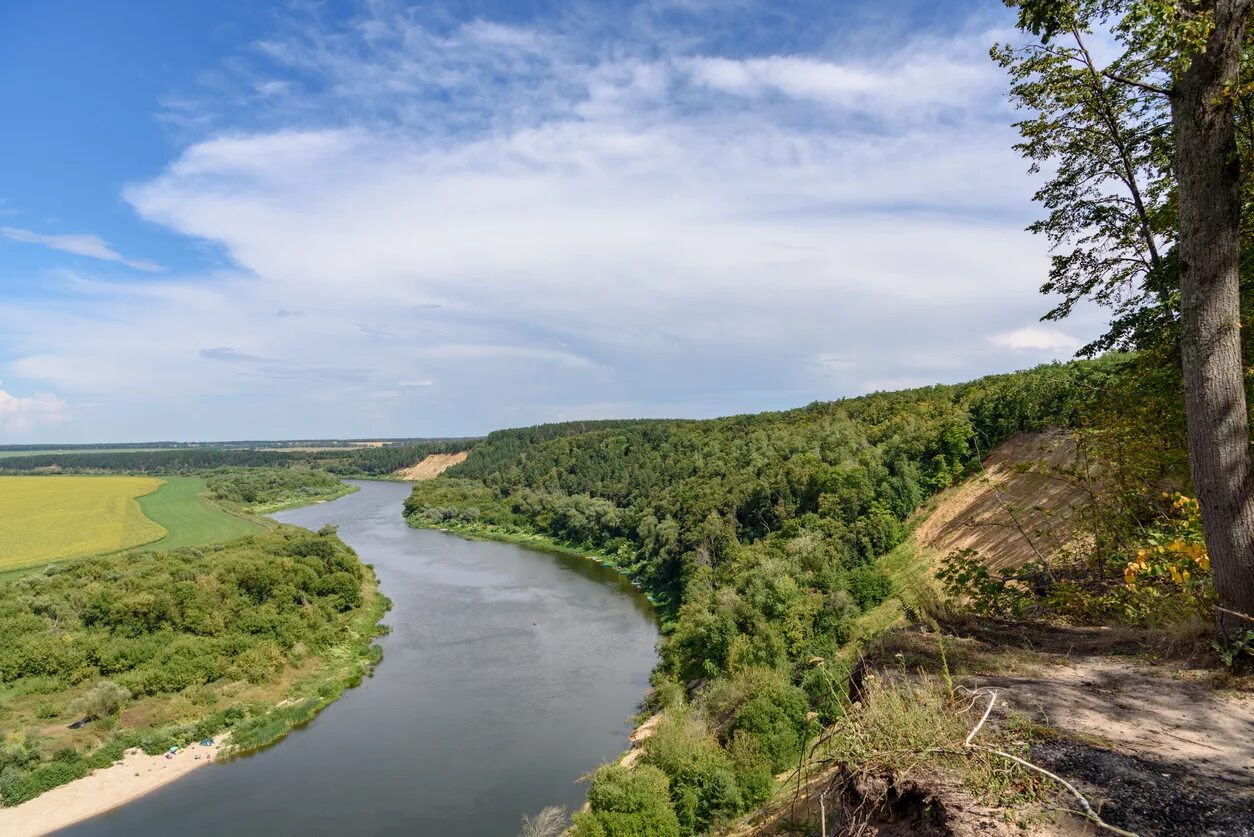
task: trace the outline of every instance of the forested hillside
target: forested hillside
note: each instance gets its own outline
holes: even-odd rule
[[[641,760],[662,772],[664,783],[607,767],[593,784],[593,812],[577,817],[577,834],[620,833],[600,829],[624,811],[598,806],[597,798],[648,797],[664,787],[666,803],[635,806],[641,833],[699,833],[761,803],[773,789],[772,777],[795,764],[806,735],[838,717],[845,699],[842,648],[854,636],[859,618],[894,593],[893,580],[878,561],[907,537],[907,519],[925,499],[969,473],[993,446],[1014,432],[1087,423],[1126,388],[1135,359],[1117,355],[945,386],[875,394],[787,411],[700,421],[651,421],[554,425],[493,433],[444,477],[416,486],[405,510],[414,525],[436,525],[475,536],[526,539],[538,535],[616,564],[659,602],[667,631],[653,704],[668,711]]]
[[[676,596],[702,567],[715,568],[733,556],[736,545],[766,539],[775,544],[798,539],[804,529],[827,556],[845,565],[864,563],[892,548],[902,537],[901,523],[922,500],[966,471],[979,455],[1014,431],[1074,423],[1082,403],[1120,371],[1125,359],[1114,357],[1100,361],[1046,366],[1028,372],[989,377],[967,384],[876,394],[792,410],[703,421],[624,421],[551,425],[492,433],[442,479],[416,488],[406,508],[411,519],[438,524],[460,523],[540,531],[562,542],[619,556],[626,571],[657,595]]]

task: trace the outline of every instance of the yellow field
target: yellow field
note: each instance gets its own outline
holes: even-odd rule
[[[144,516],[135,498],[155,490],[164,483],[160,479],[144,477],[37,476],[33,477],[0,477],[0,570],[117,550],[148,543],[164,537],[166,529]]]

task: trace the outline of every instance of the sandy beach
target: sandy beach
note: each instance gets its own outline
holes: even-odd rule
[[[37,837],[108,811],[165,785],[198,768],[213,764],[225,743],[225,739],[216,739],[213,746],[193,745],[168,759],[164,755],[148,756],[138,749],[128,750],[122,761],[63,786],[51,790],[32,800],[11,808],[0,808],[0,835],[7,837]]]

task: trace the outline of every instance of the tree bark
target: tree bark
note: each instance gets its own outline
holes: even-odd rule
[[[1241,349],[1239,281],[1241,203],[1239,194],[1240,168],[1236,145],[1233,99],[1227,88],[1236,86],[1245,27],[1253,0],[1204,0],[1200,10],[1212,10],[1216,21],[1205,48],[1175,80],[1171,99],[1179,196],[1179,241],[1182,320],[1182,355],[1191,469],[1201,508],[1203,528],[1220,605],[1218,620],[1221,633],[1229,640],[1254,627],[1254,487],[1251,480],[1250,441]]]

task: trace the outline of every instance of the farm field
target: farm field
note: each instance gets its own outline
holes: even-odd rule
[[[259,523],[231,514],[212,504],[202,495],[206,490],[205,478],[189,476],[164,477],[164,484],[155,491],[140,498],[138,503],[144,515],[164,528],[168,535],[148,545],[154,549],[173,549],[182,547],[201,546],[265,532],[266,528]]]
[[[29,477],[0,477],[0,570],[9,569],[135,547],[163,539],[167,533],[165,528],[145,515],[137,498],[150,494],[162,486],[162,480],[148,477],[104,476],[51,476]]]

